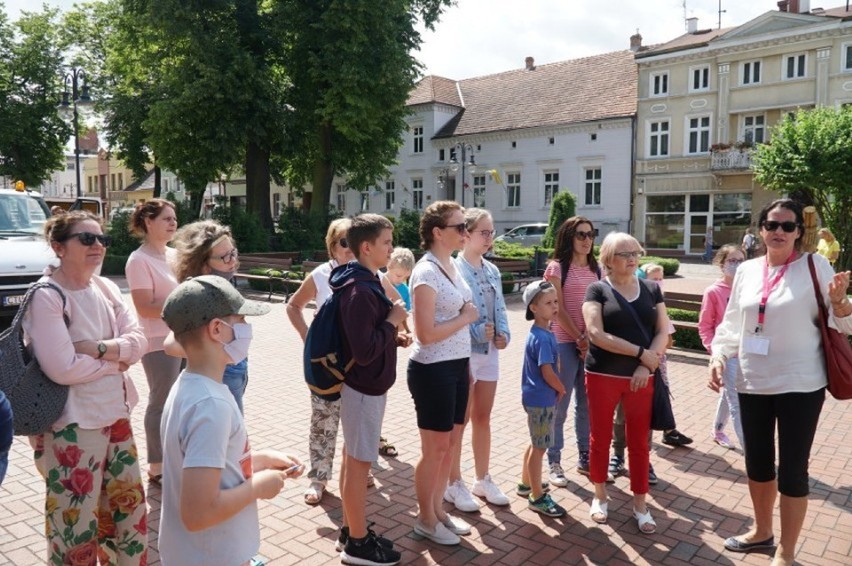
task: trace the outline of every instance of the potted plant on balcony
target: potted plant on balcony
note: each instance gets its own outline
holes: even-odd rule
[[[716,143],[711,145],[710,149],[711,153],[719,153],[728,151],[733,145],[729,143],[720,142],[722,143]]]
[[[741,152],[746,151],[752,149],[754,145],[753,141],[749,140],[740,140],[735,143],[734,146],[737,150]]]

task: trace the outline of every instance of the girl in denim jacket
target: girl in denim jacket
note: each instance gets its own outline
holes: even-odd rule
[[[466,418],[472,420],[473,431],[472,442],[475,464],[476,479],[471,492],[495,505],[509,505],[509,499],[492,480],[489,471],[489,463],[491,442],[490,417],[495,397],[499,370],[498,350],[505,349],[510,339],[506,308],[499,269],[482,256],[492,247],[494,234],[493,221],[489,211],[470,207],[465,214],[465,221],[468,234],[463,252],[453,261],[472,291],[473,301],[479,312],[479,319],[469,326],[471,341],[470,367],[472,382]],[[458,444],[448,485],[443,498],[462,511],[471,512],[479,510],[479,505],[472,497],[461,476],[460,465],[461,443]]]

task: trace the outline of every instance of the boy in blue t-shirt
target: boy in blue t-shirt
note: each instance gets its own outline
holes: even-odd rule
[[[521,482],[517,488],[517,494],[528,496],[529,508],[546,516],[557,517],[565,516],[566,510],[555,503],[545,491],[547,484],[541,484],[542,460],[546,450],[554,444],[554,419],[557,402],[567,393],[558,376],[556,339],[548,328],[558,312],[558,301],[555,288],[547,281],[537,281],[527,286],[522,296],[526,307],[526,319],[535,321],[527,338],[522,373],[522,403],[527,414],[531,443],[525,452]]]

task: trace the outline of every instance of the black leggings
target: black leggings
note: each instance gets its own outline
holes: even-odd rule
[[[825,388],[813,392],[760,395],[739,393],[747,475],[751,481],[766,482],[776,479],[775,456],[775,432],[777,421],[778,439],[778,489],[781,494],[792,497],[803,497],[808,495],[808,465],[810,453],[822,407],[825,399]]]

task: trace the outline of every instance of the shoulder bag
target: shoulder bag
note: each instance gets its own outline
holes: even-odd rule
[[[828,326],[828,314],[818,280],[812,254],[808,254],[808,263],[819,312],[819,325],[828,381],[828,390],[835,399],[842,400],[852,399],[852,348],[846,335]]]
[[[56,291],[61,296],[63,304],[63,315],[67,326],[70,322],[64,312],[66,300],[64,295],[58,287],[48,282],[39,282],[30,287],[21,303],[10,328],[0,334],[0,387],[6,395],[12,407],[14,432],[17,435],[36,435],[46,432],[61,416],[67,400],[69,386],[56,383],[44,374],[34,356],[30,355],[23,343],[22,319],[36,290],[49,287]]]

